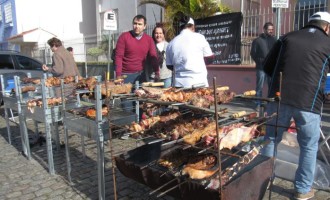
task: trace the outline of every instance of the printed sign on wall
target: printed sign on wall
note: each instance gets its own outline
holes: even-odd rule
[[[236,65],[241,63],[241,26],[243,17],[241,12],[235,13],[223,14],[202,19],[195,20],[196,31],[204,35],[206,39],[209,43],[212,50],[215,55],[215,58],[213,64],[236,64]]]

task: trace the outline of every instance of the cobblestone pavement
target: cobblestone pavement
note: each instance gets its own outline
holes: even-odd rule
[[[84,157],[82,151],[81,138],[77,133],[69,132],[70,149],[72,168],[72,184],[68,183],[64,145],[58,150],[54,150],[54,162],[56,175],[49,175],[47,168],[47,153],[45,144],[31,146],[32,159],[29,160],[21,154],[21,140],[18,127],[15,123],[11,123],[12,137],[12,145],[8,143],[7,131],[5,122],[3,109],[1,107],[0,126],[0,199],[20,199],[25,200],[32,199],[36,200],[47,199],[98,199],[98,186],[96,156],[96,144],[93,140],[85,139],[85,146],[86,156]],[[119,200],[144,199],[155,199],[157,198],[148,196],[149,188],[123,176],[118,170],[116,170],[117,196]],[[292,199],[292,194],[287,191],[293,188],[292,182],[276,178],[272,190],[272,199],[277,200],[281,200]],[[105,148],[105,177],[106,199],[114,199],[114,190],[110,154],[108,145],[106,143]],[[118,140],[113,140],[114,151],[118,153],[134,147],[135,143],[129,140]],[[319,200],[330,199],[330,192],[318,190],[315,199]],[[28,121],[30,134],[32,134],[32,122]],[[159,199],[171,200],[175,198],[166,196]],[[267,191],[263,200],[268,199],[269,191]],[[328,121],[329,122],[330,115],[326,115]],[[63,142],[63,133],[60,138]],[[329,131],[327,123],[325,128]],[[42,123],[39,130],[42,130]]]

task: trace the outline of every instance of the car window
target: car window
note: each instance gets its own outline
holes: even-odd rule
[[[12,59],[10,55],[0,55],[0,69],[14,69],[13,63]]]
[[[30,58],[24,56],[16,55],[16,57],[20,67],[20,69],[27,70],[41,70],[42,68],[42,64]]]

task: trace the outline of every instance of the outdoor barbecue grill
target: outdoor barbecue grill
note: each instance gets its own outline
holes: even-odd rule
[[[85,91],[86,92],[94,94],[94,99],[87,101],[80,101],[80,94],[85,92],[77,89],[76,92],[77,98],[70,98],[65,102],[63,102],[63,110],[62,114],[63,118],[63,124],[65,136],[66,156],[67,164],[68,178],[71,183],[71,168],[68,137],[68,130],[74,131],[82,136],[82,145],[83,153],[85,156],[84,147],[84,137],[87,137],[97,142],[97,157],[98,179],[98,189],[99,199],[105,199],[104,162],[104,141],[111,140],[109,132],[109,129],[117,129],[116,136],[120,136],[127,130],[122,127],[136,120],[136,113],[124,111],[111,105],[110,100],[111,96],[103,100],[101,93],[101,85],[99,82],[95,87],[93,91]],[[89,109],[95,109],[95,114],[94,118],[86,116],[86,111]],[[102,108],[105,104],[108,109],[108,113],[106,116],[102,116]],[[73,107],[66,104],[70,102],[76,106]],[[64,97],[64,93],[62,91],[62,98]],[[63,79],[61,85],[63,88]],[[127,95],[128,98],[131,95]]]
[[[159,165],[158,161],[165,155],[178,150],[190,152],[193,155],[198,155],[202,153],[211,153],[215,155],[217,151],[197,145],[188,145],[183,143],[182,139],[171,141],[155,139],[152,141],[151,137],[146,136],[149,142],[144,145],[115,157],[116,165],[120,172],[127,177],[139,182],[148,186],[154,190],[148,195],[160,197],[166,194],[182,199],[219,199],[220,197],[218,188],[209,188],[208,186],[219,179],[217,172],[210,178],[199,180],[194,180],[182,174],[182,166],[174,170]],[[272,173],[272,161],[267,157],[255,154],[253,158],[243,166],[238,167],[236,172],[231,174],[229,181],[224,184],[221,190],[221,196],[225,199],[261,199],[263,196]],[[249,113],[238,118],[233,118],[233,113],[241,109],[237,105],[245,106],[246,102],[242,101],[243,96],[239,96],[238,101],[234,101],[230,104],[222,105],[219,111],[227,111],[217,113],[221,116],[219,119],[219,127],[238,122],[264,124],[269,118],[255,116],[247,121],[245,116],[250,116]],[[221,150],[221,168],[222,172],[235,167],[238,161],[247,157],[248,152],[242,150],[246,145],[242,144],[229,151]],[[159,102],[156,100],[139,99],[144,102],[155,103],[171,107],[171,104],[180,107],[203,113],[213,114],[216,112],[211,109],[201,108],[186,104],[177,104],[174,102]],[[264,99],[268,102],[272,99]],[[262,147],[256,147],[258,150]]]
[[[5,80],[4,75],[0,75],[0,79],[1,83],[0,82],[1,88],[2,96],[4,107],[7,131],[9,144],[11,144],[11,130],[9,122],[10,116],[9,118],[9,113],[11,114],[11,118],[13,118],[13,111],[18,113],[19,124],[22,143],[22,150],[24,154],[25,155],[26,155],[28,159],[31,159],[31,155],[30,150],[28,138],[26,126],[26,120],[24,116],[23,114],[22,116],[22,110],[17,95],[11,93],[5,90]],[[15,86],[13,87],[17,88],[17,82],[18,81],[14,81]],[[15,80],[17,79],[13,77],[14,79]]]
[[[208,179],[198,180],[193,180],[186,176],[181,174],[180,170],[174,171],[170,171],[166,168],[157,164],[157,161],[163,156],[180,148],[178,144],[174,143],[172,145],[164,144],[158,142],[144,145],[128,152],[115,157],[117,167],[121,173],[127,177],[146,185],[153,189],[150,195],[156,195],[160,197],[165,194],[173,196],[182,199],[219,199],[219,194],[217,188],[213,189],[207,188],[207,185],[211,184],[211,182],[218,179],[216,175]],[[271,174],[272,164],[269,158],[259,155],[249,163],[224,185],[222,191],[225,199],[260,199],[264,194]],[[230,167],[242,156],[247,153],[242,151],[237,151],[232,156],[224,154],[223,158],[222,169],[224,170]],[[184,150],[193,153],[198,154],[198,149],[191,148]]]

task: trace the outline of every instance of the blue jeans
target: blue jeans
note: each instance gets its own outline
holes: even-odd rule
[[[138,81],[139,81],[139,85],[140,84],[146,79],[142,76],[144,76],[144,73],[140,72],[136,72],[138,73],[122,73],[122,75],[126,75],[127,76],[124,80],[124,83],[131,83],[133,84],[133,88],[131,89],[135,90],[135,82]],[[136,110],[135,109],[135,102],[134,102],[130,100],[122,100],[122,108],[123,110],[128,112]]]
[[[320,124],[321,118],[320,114],[316,114],[311,112],[303,111],[302,110],[285,104],[281,104],[279,112],[278,121],[277,137],[275,142],[275,127],[276,117],[266,124],[272,125],[274,126],[267,126],[265,140],[269,140],[271,141],[266,147],[262,149],[261,154],[271,157],[274,155],[274,144],[276,145],[282,140],[283,132],[289,128],[286,127],[289,127],[291,118],[295,120],[297,131],[297,139],[299,144],[300,150],[299,161],[297,170],[295,176],[295,183],[294,181],[295,190],[300,193],[305,193],[309,192],[313,184],[315,168],[316,164],[318,147],[318,143],[320,136]],[[277,111],[277,102],[272,102],[267,105],[266,110],[268,116]],[[276,151],[275,154],[276,157]]]
[[[263,88],[265,81],[269,86],[269,81],[270,79],[266,73],[261,69],[256,69],[256,97],[261,97],[263,96],[262,94]],[[257,105],[260,105],[260,103],[261,102],[257,101]]]

